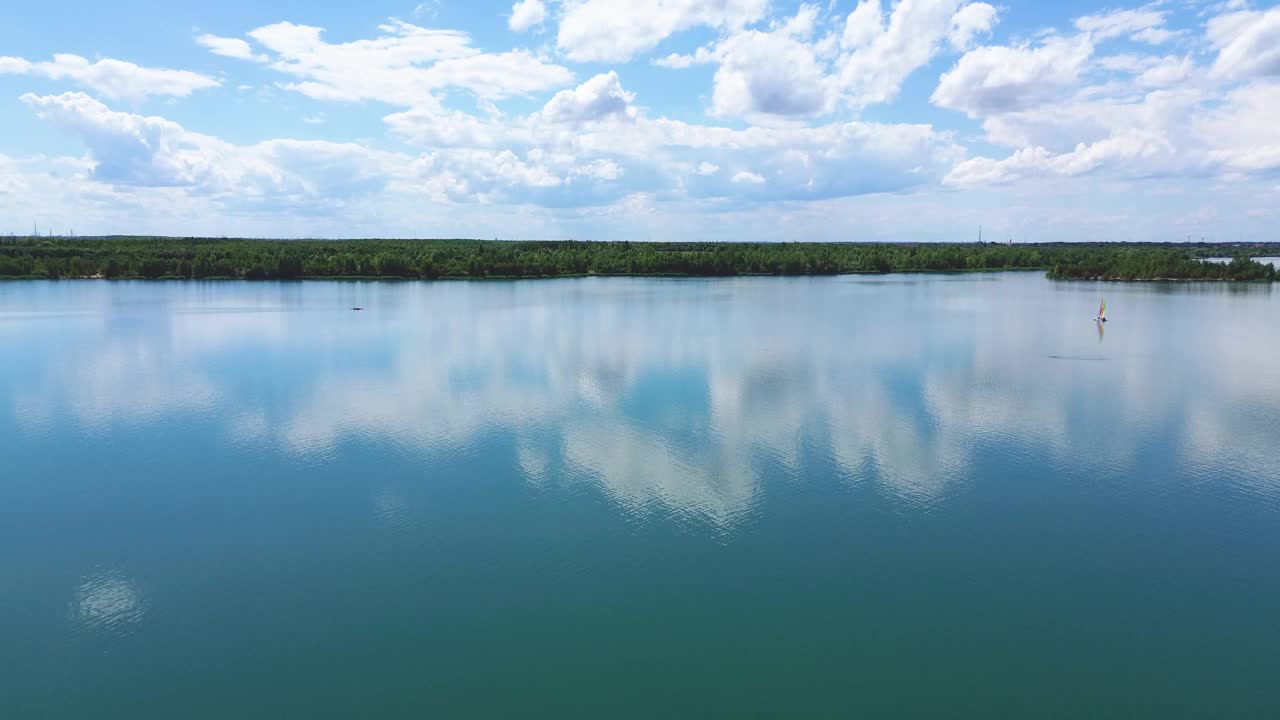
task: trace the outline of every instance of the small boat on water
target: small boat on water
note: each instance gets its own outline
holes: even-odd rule
[[[354,311],[363,311],[364,309],[365,308],[358,306],[356,306],[351,309]]]
[[[1106,313],[1106,305],[1105,298],[1102,298],[1100,306],[1097,317],[1095,318],[1095,322],[1102,323],[1107,322]]]

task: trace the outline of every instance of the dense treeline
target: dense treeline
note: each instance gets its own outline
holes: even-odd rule
[[[1277,279],[1277,269],[1271,265],[1257,262],[1243,255],[1237,255],[1229,262],[1209,262],[1199,259],[1208,255],[1189,257],[1186,253],[1173,250],[1122,248],[1110,252],[1072,255],[1054,263],[1047,274],[1050,278],[1066,279],[1142,280],[1155,279],[1233,280],[1238,281],[1273,281]]]
[[[1228,264],[1205,263],[1192,258],[1215,254],[1280,254],[1280,245],[1237,248],[1199,244],[1180,245],[1087,243],[1005,245],[973,243],[958,244],[770,243],[627,242],[415,240],[278,241],[235,239],[114,237],[106,238],[29,238],[0,238],[0,277],[71,278],[208,278],[279,279],[363,277],[426,278],[544,277],[601,274],[726,276],[748,274],[799,275],[1000,269],[1045,269],[1054,278],[1155,278],[1275,280],[1275,270],[1242,257]]]

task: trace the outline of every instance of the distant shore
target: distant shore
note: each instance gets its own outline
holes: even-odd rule
[[[959,243],[741,243],[440,240],[282,240],[128,237],[100,238],[0,238],[0,279],[225,279],[248,280],[354,279],[513,279],[599,276],[691,277],[832,275],[913,272],[939,273],[1040,270],[1052,279],[1073,280],[1179,281],[1196,280],[1273,282],[1277,279],[1277,268],[1250,260],[1250,256],[1280,255],[1280,243],[1230,244],[1188,243],[1057,243],[1035,244]],[[1202,262],[1203,257],[1232,257],[1231,262]]]

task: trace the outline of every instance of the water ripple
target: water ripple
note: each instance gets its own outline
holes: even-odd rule
[[[121,634],[130,631],[142,622],[147,612],[147,603],[136,582],[118,569],[100,569],[82,579],[75,591],[75,596],[70,605],[70,614],[73,622],[81,631]]]

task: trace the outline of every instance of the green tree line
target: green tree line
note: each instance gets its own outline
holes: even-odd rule
[[[727,276],[753,274],[794,275],[1019,269],[1043,269],[1052,278],[1276,280],[1275,268],[1249,260],[1245,255],[1280,254],[1280,244],[1229,248],[1201,244],[1077,243],[1007,245],[991,243],[765,243],[393,240],[368,239],[339,241],[126,237],[104,238],[15,237],[0,239],[0,278],[204,278],[267,279],[335,278],[505,278],[635,274],[651,275]],[[1240,253],[1231,263],[1209,263],[1198,260],[1202,255]]]

